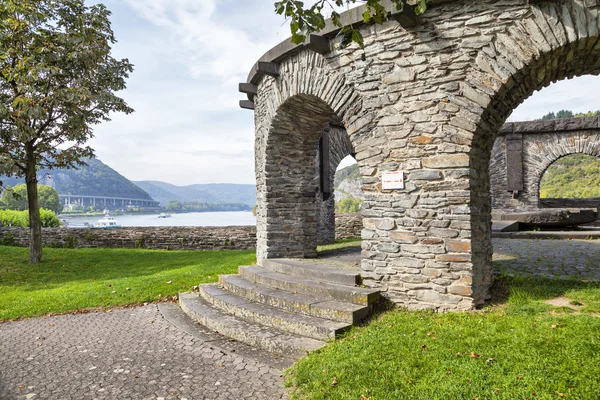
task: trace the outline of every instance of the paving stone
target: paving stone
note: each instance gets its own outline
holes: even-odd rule
[[[148,306],[106,312],[45,317],[0,324],[0,400],[25,399],[156,399],[162,397],[166,399],[202,399],[213,398],[236,399],[280,399],[288,397],[282,386],[281,370],[236,354],[235,345],[223,350],[211,341],[191,335],[173,326],[161,314],[156,303]]]

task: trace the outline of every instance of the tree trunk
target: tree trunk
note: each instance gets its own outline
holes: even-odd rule
[[[26,166],[26,180],[30,228],[29,264],[35,264],[41,262],[42,254],[42,242],[41,221],[39,207],[37,185],[37,174],[33,142],[31,141],[26,143],[26,157],[27,161]]]

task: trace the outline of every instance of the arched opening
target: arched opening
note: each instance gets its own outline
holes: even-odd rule
[[[336,168],[345,157],[354,153],[353,145],[342,121],[327,104],[316,96],[301,94],[293,96],[284,102],[277,110],[264,141],[264,167],[257,162],[257,195],[258,199],[257,218],[259,228],[257,254],[258,259],[286,257],[297,258],[315,258],[317,244],[335,242],[335,206],[334,181]]]
[[[600,50],[597,27],[591,30],[575,28],[572,19],[561,21],[564,15],[577,15],[590,20],[596,26],[597,18],[591,15],[587,16],[588,10],[577,3],[563,4],[543,3],[531,6],[533,14],[528,21],[504,34],[496,44],[492,58],[488,48],[479,53],[474,71],[468,79],[469,87],[464,92],[477,110],[471,121],[476,126],[471,144],[470,157],[471,216],[472,234],[473,290],[483,294],[491,282],[491,259],[492,251],[490,213],[491,208],[490,163],[494,165],[493,148],[499,131],[508,129],[504,124],[514,109],[537,90],[544,88],[553,82],[586,74],[597,75],[600,71]],[[529,207],[538,200],[531,197],[532,192],[538,193],[539,179],[534,190],[521,182],[521,187],[504,187],[511,197],[510,208]],[[506,139],[518,139],[519,132],[509,125]],[[531,30],[547,32],[543,37],[530,34]],[[526,182],[528,171],[524,169],[522,177]],[[510,171],[511,167],[508,162],[503,167]],[[544,157],[544,151],[539,151],[538,156]],[[484,299],[475,295],[479,303]],[[523,143],[523,154],[527,150]],[[497,177],[492,177],[492,185]],[[479,291],[478,286],[484,290]]]
[[[600,203],[600,157],[584,154],[572,154],[560,158],[555,161],[546,168],[539,183],[539,191],[540,207],[588,208],[586,207],[597,208]]]
[[[324,131],[319,144],[319,155],[317,161],[316,175],[319,180],[319,192],[317,195],[319,217],[318,244],[324,244],[333,243],[336,239],[336,203],[339,199],[340,192],[336,190],[336,172],[340,164],[348,157],[353,158],[354,150],[347,133],[339,118],[335,118],[330,121]]]

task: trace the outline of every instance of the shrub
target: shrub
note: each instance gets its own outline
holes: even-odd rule
[[[29,218],[28,211],[0,210],[0,226],[13,227],[29,227]],[[40,209],[40,215],[42,227],[60,227],[61,223],[59,219],[53,211],[44,209]]]

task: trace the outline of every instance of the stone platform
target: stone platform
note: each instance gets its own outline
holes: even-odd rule
[[[513,221],[526,226],[553,227],[564,227],[581,225],[593,222],[598,219],[598,209],[582,209],[560,208],[554,209],[539,209],[527,211],[507,210],[500,210],[492,212],[492,219],[495,221]]]

